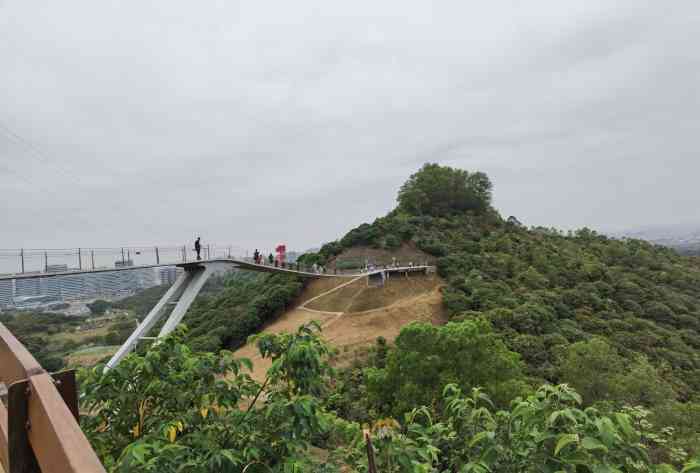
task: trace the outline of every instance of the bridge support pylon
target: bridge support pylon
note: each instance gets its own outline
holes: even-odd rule
[[[140,340],[154,338],[146,336],[168,311],[167,308],[174,306],[156,338],[161,338],[172,332],[180,322],[210,276],[214,273],[222,269],[223,263],[203,263],[201,264],[184,266],[184,271],[153,308],[105,366],[105,371],[114,367],[126,356],[137,347]]]

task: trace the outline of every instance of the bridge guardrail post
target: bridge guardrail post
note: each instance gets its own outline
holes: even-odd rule
[[[158,247],[156,246],[155,248],[156,264],[160,264],[159,251]]]
[[[81,248],[78,248],[78,266],[79,270],[82,270],[82,261],[81,252]]]
[[[22,273],[26,272],[25,271],[24,254],[24,249],[22,249],[21,248],[20,253],[21,272]]]
[[[9,466],[9,473],[42,473],[29,441],[28,433],[31,428],[29,421],[29,398],[31,394],[30,384],[28,379],[13,382],[8,388],[8,415],[8,436]]]
[[[95,263],[94,254],[94,250],[91,250],[91,264],[92,270],[95,270]]]
[[[76,370],[72,369],[51,374],[57,389],[62,398],[75,418],[76,422],[79,422],[80,416],[79,412],[78,395],[76,376]]]
[[[44,272],[48,272],[48,255],[47,251],[44,251]]]
[[[8,417],[8,451],[11,452],[9,469],[8,473],[42,473],[32,447],[29,440],[29,434],[32,428],[29,418],[29,404],[32,393],[30,379],[28,378],[12,383],[8,388],[7,402],[8,410],[12,415]],[[75,377],[75,369],[51,374],[59,393],[77,422],[79,421],[79,415],[77,385]]]

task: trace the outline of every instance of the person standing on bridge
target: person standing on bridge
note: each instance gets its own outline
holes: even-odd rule
[[[274,262],[274,257],[272,253],[270,253],[268,257],[269,265],[271,265],[272,266]]]
[[[201,253],[201,247],[200,238],[202,238],[198,236],[195,241],[194,248],[196,252],[198,261],[201,260],[200,251]]]
[[[257,248],[256,250],[255,248],[254,255],[254,263],[256,264],[260,264],[260,253]]]

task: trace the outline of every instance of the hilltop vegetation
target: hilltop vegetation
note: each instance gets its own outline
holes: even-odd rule
[[[451,331],[461,333],[463,323],[478,323],[484,335],[492,330],[511,352],[517,353],[522,377],[514,374],[511,381],[524,380],[532,387],[545,383],[569,383],[582,393],[585,404],[608,408],[639,404],[652,410],[655,421],[676,425],[678,444],[695,452],[700,444],[697,428],[700,422],[700,271],[696,263],[668,249],[638,240],[613,240],[587,229],[565,234],[554,229],[522,227],[515,218],[505,222],[490,205],[491,186],[485,176],[428,164],[405,184],[398,196],[398,208],[370,224],[361,225],[336,242],[324,245],[318,253],[305,257],[326,263],[348,247],[359,244],[382,248],[410,243],[437,258],[438,273],[447,281],[442,298],[453,323]],[[478,372],[480,365],[497,359],[485,354],[483,360],[470,355],[450,357],[453,349],[440,354],[437,347],[454,337],[431,326],[407,327],[389,356],[388,367],[364,369],[355,374],[365,387],[359,393],[374,395],[375,403],[364,401],[365,409],[385,415],[405,413],[411,405],[426,402],[426,391],[436,392],[447,383],[435,379],[448,373],[449,381],[461,383],[465,389],[485,384],[485,380],[465,382],[469,377],[453,372],[464,362]],[[429,367],[419,365],[421,359],[432,359],[434,366],[442,366],[435,375],[425,377]],[[475,187],[474,192],[450,193],[456,182]],[[488,394],[497,399],[514,392],[511,387],[502,393],[493,390]]]
[[[326,365],[330,352],[311,325],[292,335],[265,335],[258,338],[259,352],[273,362],[264,382],[253,382],[229,352],[196,353],[236,347],[292,302],[301,289],[301,281],[275,276],[247,276],[225,282],[222,291],[199,300],[187,316],[190,332],[183,330],[144,354],[134,353],[123,365],[105,375],[99,367],[85,374],[86,400],[97,408],[95,417],[85,421],[95,446],[113,471],[172,471],[176,465],[184,471],[313,472],[369,471],[362,430],[366,426],[374,444],[378,472],[671,472],[685,464],[684,473],[700,473],[700,462],[689,459],[700,452],[700,269],[696,262],[667,249],[635,240],[612,240],[587,229],[565,234],[552,229],[524,228],[513,217],[505,221],[491,206],[492,185],[486,175],[429,164],[412,176],[399,192],[397,208],[384,217],[359,227],[301,260],[329,264],[348,249],[360,246],[390,250],[410,245],[434,257],[445,284],[442,297],[451,321],[439,327],[426,323],[409,323],[392,344],[380,338],[369,355],[334,373]]]

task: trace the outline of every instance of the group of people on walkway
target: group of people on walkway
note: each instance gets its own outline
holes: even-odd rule
[[[266,257],[256,248],[253,254],[254,263],[260,265],[278,266],[279,262],[275,258],[272,252]],[[360,273],[369,273],[377,270],[382,266],[366,260],[364,265],[360,269]],[[201,241],[201,237],[198,236],[194,243],[194,248],[197,260],[201,260],[201,252],[202,248]],[[327,270],[325,266],[315,263],[311,266],[311,272],[318,274],[326,274]],[[382,269],[396,268],[401,266],[401,264],[396,258],[392,258],[391,265],[384,264]],[[409,267],[413,267],[414,263],[411,261],[406,265]],[[301,270],[299,263],[296,263],[296,269]],[[338,273],[335,269],[333,272]],[[423,264],[427,265],[427,262]]]
[[[272,253],[270,253],[266,259],[263,254],[262,255],[258,249],[255,249],[253,256],[254,262],[255,264],[264,265],[266,264],[266,260],[267,258],[267,264],[272,265],[273,265],[275,261],[274,257]]]

